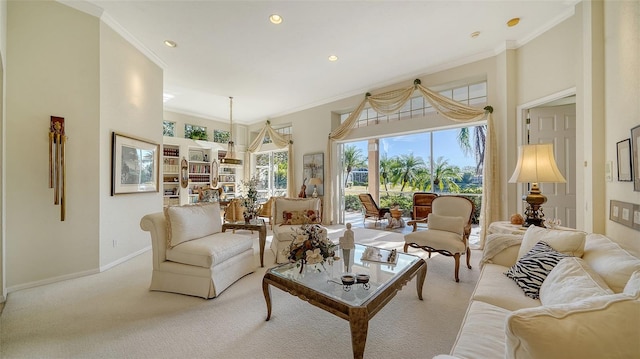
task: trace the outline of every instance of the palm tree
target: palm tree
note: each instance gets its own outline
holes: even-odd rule
[[[345,181],[345,188],[347,185],[348,179],[350,174],[354,168],[359,168],[366,167],[366,158],[364,158],[360,149],[355,146],[346,145],[344,149],[344,159],[343,164],[345,168],[346,172]]]
[[[418,170],[425,167],[425,162],[421,157],[417,157],[412,153],[408,154],[400,155],[397,161],[396,170],[394,174],[395,179],[394,184],[401,183],[402,185],[400,191],[402,192],[407,184],[411,184],[414,180],[416,176]]]
[[[388,192],[388,184],[390,180],[392,175],[391,170],[392,172],[393,159],[389,159],[385,153],[381,157],[379,161],[380,173],[380,181],[384,186],[385,192],[389,193]]]
[[[471,140],[470,127],[464,127],[459,130],[457,138],[460,147],[466,155],[470,155],[473,151],[476,163],[476,174],[481,174],[483,166],[485,150],[486,133],[487,125],[473,126],[473,146]]]
[[[440,190],[440,192],[444,191],[445,187],[451,192],[459,192],[460,189],[458,184],[454,181],[460,180],[462,175],[459,168],[456,166],[449,165],[448,160],[443,158],[445,157],[441,156],[436,159],[434,164],[433,173],[433,185]]]
[[[424,167],[426,168],[421,168],[416,171],[416,173],[412,187],[420,191],[431,191],[431,174],[428,168]]]

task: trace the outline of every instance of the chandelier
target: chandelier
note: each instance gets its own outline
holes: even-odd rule
[[[229,97],[230,101],[230,128],[228,146],[227,151],[225,157],[220,160],[221,164],[232,165],[241,165],[243,160],[236,158],[235,145],[233,139],[233,97]]]

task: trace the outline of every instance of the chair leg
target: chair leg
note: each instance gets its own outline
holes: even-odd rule
[[[409,244],[405,242],[403,249],[403,250],[406,254],[408,249]]]
[[[460,259],[460,255],[461,254],[458,253],[454,254],[455,264],[455,281],[458,282],[459,282],[459,269]]]
[[[467,266],[469,269],[473,269],[472,268],[470,264],[470,259],[471,253],[470,248],[467,248],[466,256]]]

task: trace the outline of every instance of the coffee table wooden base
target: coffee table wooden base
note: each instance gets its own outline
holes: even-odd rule
[[[270,285],[276,287],[341,318],[349,321],[351,334],[353,357],[357,359],[363,358],[368,330],[368,323],[396,294],[408,282],[416,276],[416,286],[418,297],[422,301],[422,291],[427,269],[427,263],[421,259],[409,269],[384,286],[371,298],[361,306],[351,306],[291,280],[282,278],[267,271],[263,279],[262,286],[267,308],[266,322],[271,319],[272,309]]]

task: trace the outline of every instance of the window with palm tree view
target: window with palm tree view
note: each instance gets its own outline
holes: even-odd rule
[[[273,151],[260,153],[255,156],[256,162],[256,172],[259,180],[257,188],[259,200],[263,202],[272,196],[286,196],[288,183],[287,179],[288,159],[288,152],[286,151]]]
[[[474,125],[476,126],[432,130],[419,133],[386,137],[343,144],[344,205],[346,211],[361,211],[361,204],[358,198],[358,193],[373,192],[379,193],[379,207],[399,207],[403,213],[403,217],[411,217],[413,192],[435,192],[439,194],[451,194],[462,195],[471,199],[477,206],[474,220],[477,224],[482,198],[482,170],[485,147],[486,124]],[[370,110],[364,112],[359,121],[359,126],[370,126],[385,121],[400,121],[404,118],[410,118],[436,116],[435,110],[425,101],[413,98],[394,116],[381,116]],[[486,82],[483,82],[439,92],[443,95],[471,106],[483,106],[486,102]],[[370,171],[369,164],[368,150],[373,141],[378,152],[378,171]],[[370,172],[379,174],[376,183],[371,183]],[[377,186],[377,191],[372,191],[370,185]]]

